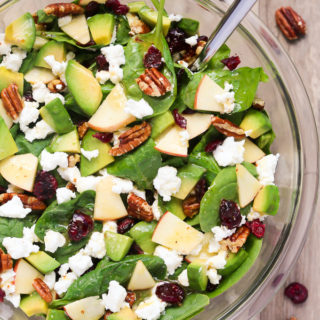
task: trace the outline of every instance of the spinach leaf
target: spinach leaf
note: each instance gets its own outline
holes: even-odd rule
[[[20,154],[31,153],[37,157],[38,157],[45,148],[50,144],[52,139],[52,135],[50,135],[46,138],[41,140],[36,140],[32,142],[32,143],[25,139],[24,133],[20,133],[15,137],[15,141],[17,146],[19,150],[17,154]]]
[[[70,286],[63,299],[57,300],[52,303],[50,307],[59,307],[69,303],[69,302],[91,296],[100,295],[107,292],[110,281],[114,280],[118,281],[121,285],[125,285],[129,281],[138,260],[141,260],[154,278],[160,279],[164,279],[167,271],[166,266],[163,260],[157,256],[141,255],[131,255],[118,262],[111,262],[102,260],[99,264],[96,269],[84,275],[78,279]]]
[[[42,10],[38,10],[37,13],[38,19],[38,23],[46,23],[46,24],[54,22],[57,19],[56,16],[52,15],[48,15]]]
[[[86,214],[92,214],[94,206],[95,198],[95,191],[89,190],[80,194],[75,198],[71,200],[64,203],[58,205],[55,200],[43,213],[39,219],[36,224],[35,231],[36,234],[42,241],[44,237],[47,230],[51,230],[59,232],[65,232],[67,228],[69,222],[73,215],[74,211],[78,209],[82,209]]]
[[[200,213],[200,224],[202,232],[209,232],[215,226],[219,224],[220,220],[219,213],[220,203],[222,199],[230,200],[238,202],[237,180],[235,167],[229,167],[220,171],[207,191],[201,201]]]
[[[180,306],[166,308],[165,314],[160,317],[160,320],[184,320],[196,314],[210,303],[210,301],[207,295],[197,293],[193,293],[193,294],[188,295],[183,302],[184,303]]]
[[[25,74],[33,68],[35,64],[36,59],[35,59],[38,53],[36,50],[34,50],[28,53],[26,58],[24,59],[22,64],[19,70],[19,72]]]
[[[220,61],[227,58],[231,55],[230,54],[231,50],[230,49],[226,44],[223,44],[220,48],[210,60],[208,64],[208,68],[211,69],[222,69],[226,66]]]
[[[154,148],[155,144],[153,140],[149,139],[147,142],[132,152],[117,160],[107,167],[108,173],[122,178],[126,178],[131,180],[136,183],[138,188],[145,189],[151,189],[152,187],[153,179],[156,177],[158,170],[162,165],[160,152]]]
[[[263,150],[266,154],[270,154],[271,153],[270,148],[276,136],[273,130],[270,131],[262,135],[256,140],[257,146]]]
[[[13,138],[16,139],[17,136],[19,132],[19,124],[15,124],[10,128],[10,132]]]
[[[126,19],[122,16],[117,16],[117,23],[116,42],[117,44],[126,45],[129,41],[131,37],[130,37],[129,33],[131,29],[130,28],[127,19]]]
[[[184,261],[183,261],[180,267],[179,267],[175,270],[174,274],[168,276],[169,279],[172,280],[177,280],[179,276],[183,271],[187,269],[187,267],[189,264],[188,262]]]

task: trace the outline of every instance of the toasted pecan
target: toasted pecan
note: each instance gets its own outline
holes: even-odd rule
[[[46,204],[35,197],[24,194],[14,193],[2,193],[4,194],[0,194],[0,204],[3,204],[7,202],[13,198],[14,196],[18,196],[22,202],[24,206],[24,207],[29,208],[36,211],[42,211],[46,209]]]
[[[4,272],[8,270],[12,269],[13,265],[13,261],[10,255],[11,254],[5,254],[0,248],[0,263],[1,261],[0,268],[0,273]]]
[[[247,239],[250,234],[250,230],[247,226],[243,226],[239,228],[238,229],[233,235],[226,239],[221,241],[220,243],[223,247],[227,248],[233,253],[237,253],[247,240]]]
[[[6,112],[10,115],[13,120],[16,120],[23,109],[23,102],[18,90],[18,86],[15,83],[11,84],[6,88],[4,88],[1,92],[1,98],[3,102],[3,105],[6,110]]]
[[[78,133],[80,139],[84,139],[83,138],[87,132],[89,128],[88,122],[84,122],[80,123],[77,127]]]
[[[245,138],[245,134],[244,130],[239,127],[231,122],[231,121],[217,117],[213,117],[212,120],[212,124],[218,131],[227,136],[236,138],[237,139],[241,139]]]
[[[255,98],[253,101],[252,106],[254,109],[260,110],[263,110],[265,106],[265,101],[259,98]]]
[[[147,201],[142,198],[131,192],[128,196],[127,200],[128,206],[127,210],[129,215],[140,220],[143,220],[148,222],[152,221],[154,217],[151,206],[147,203]]]
[[[39,278],[35,278],[32,284],[32,285],[34,288],[36,290],[43,300],[44,300],[48,303],[51,303],[53,299],[52,294],[49,288],[45,282],[41,279]]]
[[[63,17],[69,15],[76,15],[83,14],[84,12],[84,8],[74,3],[55,3],[49,5],[45,7],[44,12],[48,15],[53,15],[59,17]]]
[[[143,34],[150,32],[150,29],[148,25],[140,19],[139,18],[138,16],[132,13],[128,13],[126,16],[128,21],[129,26],[131,30],[130,33],[130,35]]]
[[[66,86],[62,80],[58,79],[53,79],[55,80],[50,81],[47,86],[50,91],[50,92],[54,93],[58,93],[63,91],[64,90]]]
[[[125,299],[125,302],[129,303],[130,307],[132,307],[136,300],[136,293],[131,291],[129,291],[128,290],[127,295]]]
[[[196,195],[190,195],[183,201],[182,205],[184,214],[188,217],[191,218],[197,214],[199,213],[200,207],[200,203],[197,198]]]

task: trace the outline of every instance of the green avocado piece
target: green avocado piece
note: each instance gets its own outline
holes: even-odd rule
[[[97,14],[89,18],[87,21],[93,39],[97,45],[106,45],[110,44],[112,37],[115,23],[115,19],[114,15],[107,13],[103,14]]]
[[[237,254],[229,252],[227,259],[227,262],[224,268],[218,270],[218,273],[223,276],[226,276],[230,274],[236,270],[246,259],[248,256],[248,254],[242,247]]]
[[[6,67],[0,67],[0,92],[4,89],[8,87],[10,84],[15,83],[18,87],[18,88],[20,95],[23,95],[24,85],[24,77],[23,73],[14,72],[5,68]]]
[[[135,241],[146,254],[153,254],[154,250],[157,245],[156,243],[152,242],[152,235],[157,223],[156,221],[149,222],[141,221],[132,227],[129,232],[130,237]]]
[[[265,185],[259,192],[255,198],[253,204],[253,209],[258,212],[270,215],[276,215],[278,211],[280,199],[278,186],[272,185]]]
[[[186,216],[183,211],[182,202],[182,200],[177,198],[172,197],[170,201],[167,202],[163,201],[161,197],[159,197],[159,206],[162,212],[164,213],[168,211],[172,213],[178,217],[183,220],[187,217]]]
[[[166,112],[151,119],[151,124],[150,122],[152,129],[151,138],[155,139],[156,138],[164,131],[172,125],[175,123],[174,118],[171,112],[169,111]]]
[[[43,274],[49,273],[54,270],[60,266],[60,263],[49,255],[43,251],[39,251],[35,253],[33,253],[28,257],[25,259]]]
[[[137,320],[138,318],[137,316],[132,309],[128,308],[122,308],[120,311],[112,314],[107,317],[108,320]]]
[[[147,5],[146,4],[144,1],[133,1],[135,2],[130,2],[126,5],[129,7],[129,12],[134,13],[138,13],[141,8]]]
[[[80,143],[77,129],[74,129],[74,130],[68,133],[61,135],[57,135],[52,141],[50,145],[50,151],[55,152],[65,152],[76,153],[80,153]]]
[[[61,62],[66,60],[66,51],[65,44],[62,42],[57,42],[53,40],[51,40],[44,45],[42,46],[37,55],[35,62],[35,66],[42,67],[49,69],[51,69],[51,68],[44,59],[44,58],[48,56],[53,55],[56,61]]]
[[[50,41],[46,39],[39,36],[36,36],[35,42],[33,46],[33,49],[38,50],[40,50],[45,44],[49,42]]]
[[[105,232],[105,237],[106,251],[111,260],[115,261],[119,261],[123,259],[127,254],[133,242],[133,239],[127,236],[108,231]]]
[[[67,320],[70,318],[68,318],[63,310],[49,309],[47,315],[46,320]]]
[[[40,314],[47,314],[48,310],[48,305],[40,296],[37,292],[35,292],[23,298],[22,299],[20,303],[20,307],[25,314],[29,317]]]
[[[187,18],[182,18],[177,24],[178,27],[183,30],[190,36],[192,36],[198,33],[199,27],[199,21],[193,19]]]
[[[266,114],[258,110],[250,109],[240,124],[240,128],[246,131],[250,132],[249,135],[251,138],[255,139],[272,129],[272,126],[269,118]]]
[[[138,12],[138,14],[142,20],[148,24],[153,27],[156,26],[158,16],[158,12],[156,11],[155,11],[147,6],[142,6]],[[168,17],[164,16],[163,17],[163,32],[165,36],[166,36],[169,30],[171,24],[171,20]]]
[[[76,101],[78,105],[83,112],[89,116],[93,115],[96,111],[100,105],[101,101],[103,97],[102,91],[98,81],[93,75],[91,71],[80,64],[74,60],[69,60],[66,70],[66,80],[69,90]]]
[[[46,105],[40,109],[40,113],[44,121],[59,134],[62,134],[71,132],[75,127],[68,112],[65,108],[60,99],[56,98]]]
[[[197,262],[193,262],[189,264],[187,268],[187,272],[189,283],[190,288],[191,288],[198,291],[205,291],[207,286],[208,280],[208,279],[206,272],[207,270],[206,266]]]
[[[114,158],[108,153],[111,148],[110,144],[102,142],[93,136],[96,132],[90,129],[83,138],[82,143],[82,148],[87,151],[99,150],[99,154],[98,157],[94,158],[89,161],[85,156],[81,155],[80,167],[81,175],[85,177],[90,175],[98,171],[114,161]]]
[[[197,165],[193,164],[186,164],[188,165],[182,167],[178,169],[178,173],[177,175],[181,180],[181,185],[179,191],[173,195],[174,197],[179,199],[184,200],[192,190],[203,175],[205,173],[206,169]]]
[[[1,136],[0,143],[0,160],[4,159],[18,152],[18,148],[3,118],[0,115],[0,138]]]
[[[16,45],[21,48],[28,51],[32,49],[35,41],[36,35],[36,30],[34,20],[30,13],[26,13],[20,17],[7,26],[5,33],[5,41],[11,44]]]

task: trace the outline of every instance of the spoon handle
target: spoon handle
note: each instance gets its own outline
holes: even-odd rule
[[[201,70],[217,51],[226,41],[250,10],[257,0],[235,0],[226,13],[216,28],[211,35],[206,45],[198,58],[194,63],[190,70],[194,71]]]

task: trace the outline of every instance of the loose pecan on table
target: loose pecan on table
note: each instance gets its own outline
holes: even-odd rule
[[[147,201],[142,198],[131,192],[128,196],[127,200],[128,206],[127,210],[129,215],[140,220],[143,220],[148,222],[152,221],[154,217],[151,206],[147,203]]]
[[[18,90],[18,86],[15,84],[11,84],[6,88],[4,88],[1,92],[1,98],[3,102],[3,105],[6,110],[6,112],[10,115],[13,120],[16,120],[23,109],[23,102]]]
[[[190,195],[183,201],[182,205],[184,214],[188,217],[191,218],[197,214],[198,212],[199,214],[200,207],[200,203],[197,198],[196,195]]]
[[[287,7],[282,7],[280,8],[276,11],[275,16],[276,22],[280,29],[288,40],[295,40],[299,38],[301,36],[306,34],[306,24],[302,17],[295,11],[289,6]]]
[[[138,78],[136,80],[137,83],[142,92],[143,92],[147,95],[154,97],[159,97],[164,95],[171,90],[171,84],[167,78],[159,71],[155,68],[150,68],[152,69],[146,69],[144,74],[143,74]]]
[[[227,136],[236,138],[237,139],[241,139],[245,138],[245,134],[244,130],[239,127],[231,122],[231,121],[217,117],[213,117],[212,120],[212,124],[218,131]]]
[[[89,128],[88,123],[89,122],[81,122],[77,127],[79,138],[79,139],[83,139],[83,138],[87,132]]]
[[[58,93],[63,91],[64,90],[66,86],[62,80],[58,79],[53,79],[55,80],[50,81],[47,86],[50,91],[50,92],[54,93]]]
[[[0,265],[0,273],[4,272],[11,269],[13,266],[13,261],[10,255],[9,254],[5,254],[1,248],[0,251],[0,260],[1,264]]]
[[[24,194],[12,193],[2,193],[4,194],[0,194],[0,204],[4,204],[5,203],[12,199],[14,196],[18,196],[22,202],[24,206],[24,207],[29,208],[36,211],[42,211],[46,209],[46,204],[35,197]]]
[[[130,35],[143,34],[150,32],[150,30],[149,26],[140,19],[139,18],[137,15],[130,13],[129,12],[126,16],[128,21],[129,26],[131,30],[129,33]]]
[[[227,248],[233,253],[237,253],[240,249],[245,243],[247,239],[250,234],[250,230],[247,226],[243,226],[239,228],[238,229],[233,235],[226,239],[221,241],[220,243],[222,246],[223,247]]]
[[[49,5],[45,7],[44,12],[48,15],[53,15],[59,17],[63,17],[69,15],[76,15],[83,14],[84,12],[84,8],[74,3],[55,3]]]
[[[48,303],[51,303],[53,299],[52,294],[49,288],[45,282],[39,278],[35,278],[32,284],[32,285],[34,288],[36,290],[43,300],[44,300]]]
[[[110,155],[115,156],[120,156],[127,153],[131,151],[140,145],[145,141],[146,141],[151,134],[151,126],[147,122],[143,122],[143,123],[135,126],[131,128],[123,133],[118,137],[119,141],[119,146],[115,147],[114,147],[109,151]]]

